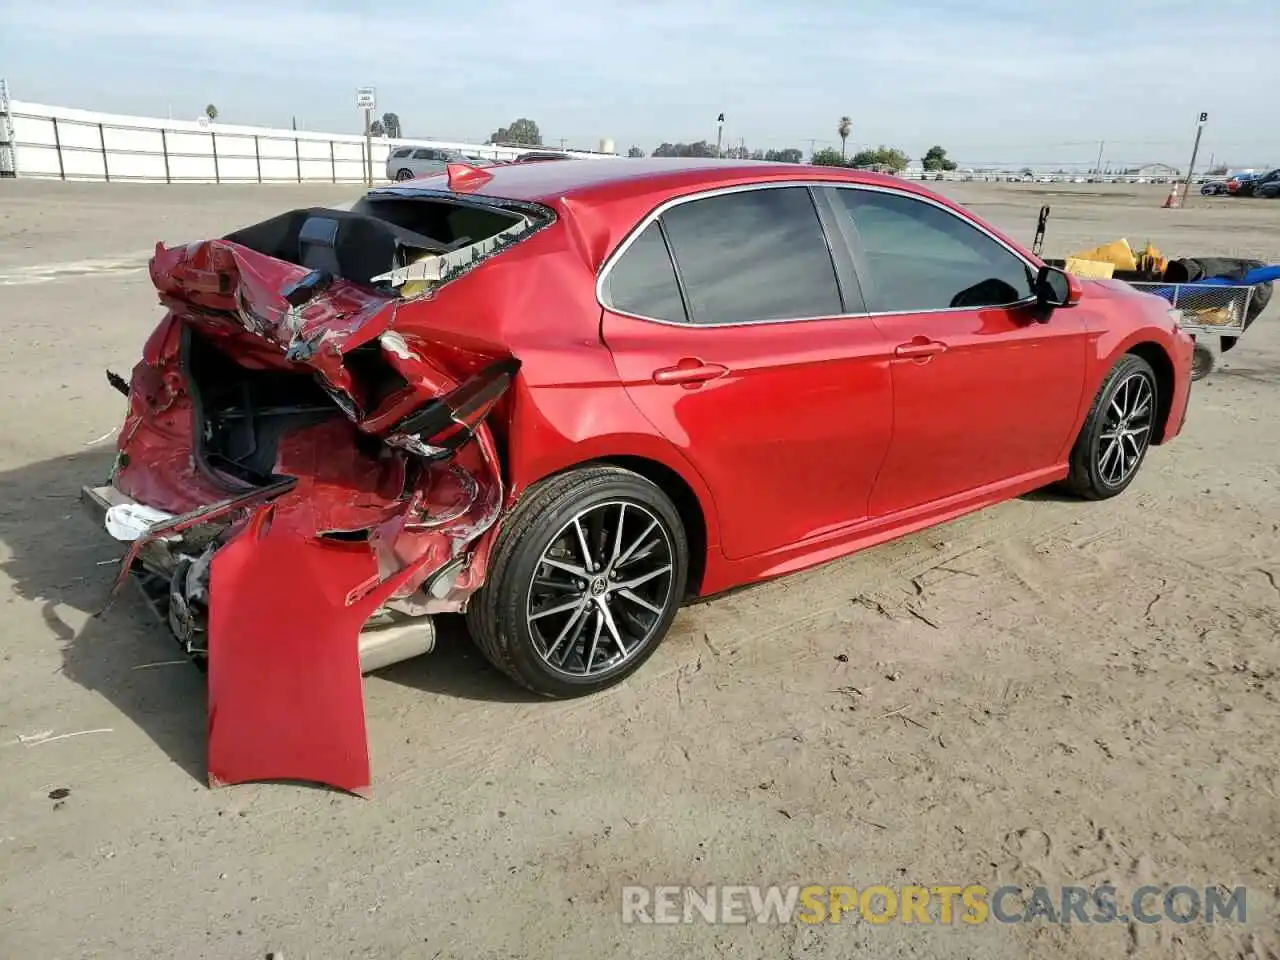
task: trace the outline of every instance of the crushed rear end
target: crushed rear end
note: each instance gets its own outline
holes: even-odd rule
[[[483,581],[490,534],[504,505],[502,472],[493,435],[485,421],[519,370],[519,362],[496,344],[481,348],[440,342],[430,324],[437,289],[552,222],[551,212],[533,205],[388,192],[359,201],[351,211],[297,210],[218,239],[156,250],[149,272],[167,314],[148,340],[129,381],[111,376],[129,403],[109,481],[82,495],[113,536],[129,544],[114,590],[132,576],[185,651],[208,671],[208,774],[212,785],[256,780],[309,780],[361,793],[370,783],[361,674],[432,649],[432,614],[458,611]]]

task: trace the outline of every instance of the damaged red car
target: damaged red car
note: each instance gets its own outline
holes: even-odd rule
[[[1120,283],[1080,280],[1050,267],[962,208],[909,182],[843,169],[714,160],[605,160],[471,168],[371,191],[349,210],[297,209],[216,239],[156,249],[150,274],[166,312],[128,380],[111,375],[129,403],[110,480],[83,495],[127,549],[119,579],[134,578],[187,653],[208,668],[208,773],[212,784],[264,779],[314,780],[358,792],[370,786],[361,674],[432,649],[434,614],[463,611],[476,644],[497,668],[534,691],[558,698],[597,691],[636,671],[664,637],[683,601],[800,569],[1055,482],[1091,499],[1116,495],[1132,481],[1148,450],[1181,430],[1188,398],[1192,343],[1165,302]]]

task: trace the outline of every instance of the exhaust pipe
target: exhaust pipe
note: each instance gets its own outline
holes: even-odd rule
[[[410,621],[364,631],[359,635],[358,648],[361,674],[365,675],[398,662],[431,652],[435,644],[435,631],[433,619],[427,615]]]

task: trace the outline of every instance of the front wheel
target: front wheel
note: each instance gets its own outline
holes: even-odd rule
[[[689,546],[677,511],[663,491],[644,477],[623,469],[601,466],[578,469],[542,482],[524,495],[503,523],[492,556],[487,582],[470,603],[466,617],[471,635],[488,660],[513,679],[536,692],[553,697],[579,696],[612,686],[636,670],[656,649],[671,625],[685,590]]]
[[[1133,354],[1127,354],[1115,364],[1102,383],[1071,454],[1069,474],[1065,484],[1069,490],[1087,499],[1102,500],[1118,495],[1132,482],[1148,451],[1156,424],[1158,405],[1157,384],[1153,370],[1146,360]]]

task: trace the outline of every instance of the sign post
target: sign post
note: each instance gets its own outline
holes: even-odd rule
[[[1198,119],[1198,123],[1191,157],[1182,193],[1181,206],[1185,208],[1193,175],[1204,126],[1208,116],[1207,112],[1201,112]]]
[[[365,146],[364,155],[364,170],[366,186],[373,186],[372,135],[371,130],[373,113],[376,108],[376,88],[371,86],[356,88],[356,106],[364,111]]]
[[[10,117],[11,109],[7,81],[0,76],[0,178],[17,177],[16,146]]]

